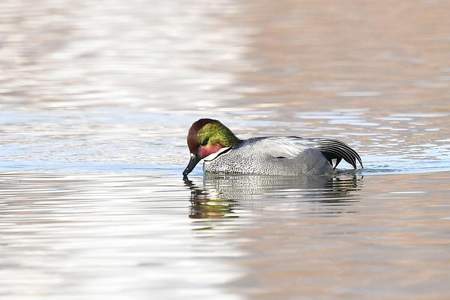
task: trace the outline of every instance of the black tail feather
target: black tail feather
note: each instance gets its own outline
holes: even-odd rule
[[[343,159],[347,162],[352,165],[355,170],[357,167],[357,163],[358,161],[362,169],[363,167],[362,160],[357,152],[344,143],[340,141],[327,139],[319,139],[317,149],[322,152],[322,153],[327,159],[334,168],[336,168],[339,163]],[[336,160],[336,162],[333,166],[333,160]]]

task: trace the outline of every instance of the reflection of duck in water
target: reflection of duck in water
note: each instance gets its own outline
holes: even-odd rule
[[[191,154],[190,161],[183,173],[185,177],[191,172],[199,161],[204,159],[204,168],[205,172],[223,173],[273,175],[297,176],[302,175],[317,175],[330,174],[342,160],[348,161],[356,170],[358,161],[362,168],[361,158],[354,150],[344,143],[336,140],[311,138],[312,139],[291,136],[287,137],[264,137],[241,140],[236,137],[233,132],[217,120],[207,119],[200,119],[191,126],[187,139],[188,146]]]
[[[186,186],[188,186],[191,191],[191,196],[190,200],[191,204],[191,209],[189,217],[195,219],[214,219],[216,218],[221,219],[227,217],[238,217],[233,214],[233,207],[237,205],[237,201],[236,200],[224,198],[219,192],[214,189],[206,188],[204,183],[203,187],[199,187],[186,177],[185,176],[184,181]]]
[[[207,173],[203,179],[203,187],[199,187],[185,177],[185,183],[191,190],[191,218],[213,218],[236,217],[240,215],[234,211],[237,207],[248,208],[258,206],[264,206],[265,200],[270,200],[270,205],[277,205],[284,198],[290,198],[290,203],[314,202],[326,205],[334,205],[339,204],[343,206],[356,200],[350,192],[359,190],[362,177],[354,174],[339,174],[335,176],[304,176],[300,177],[284,176],[238,175],[223,175]]]

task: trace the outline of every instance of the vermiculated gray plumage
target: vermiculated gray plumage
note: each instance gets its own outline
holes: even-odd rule
[[[297,176],[302,174],[315,175],[331,173],[338,164],[343,159],[356,168],[357,161],[362,165],[360,156],[352,149],[344,143],[336,140],[322,139],[309,139],[292,136],[290,137],[270,137],[254,138],[242,141],[237,145],[229,149],[225,149],[220,153],[205,158],[204,166],[204,170],[208,172],[223,173],[252,174]]]

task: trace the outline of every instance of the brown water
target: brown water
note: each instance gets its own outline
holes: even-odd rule
[[[7,0],[0,2],[0,299],[168,299],[208,297],[216,299],[450,299],[450,22],[448,1],[290,1],[106,1]],[[302,178],[250,176],[203,176],[199,167],[186,182],[180,177],[188,158],[185,137],[188,127],[197,117],[219,118],[242,138],[266,135],[291,135],[338,138],[351,144],[361,154],[366,168],[355,173],[345,172],[332,177]]]

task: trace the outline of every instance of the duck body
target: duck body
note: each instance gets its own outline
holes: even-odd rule
[[[225,150],[217,156],[205,157],[203,168],[205,172],[218,173],[250,174],[290,176],[327,174],[333,172],[333,167],[326,158],[319,150],[312,147],[313,141],[297,137],[261,137],[241,141],[238,145]]]
[[[207,119],[201,119],[193,123],[189,131],[187,141],[191,155],[189,163],[183,173],[184,177],[188,175],[199,161],[204,160],[203,168],[205,172],[216,173],[250,174],[291,176],[312,175],[323,175],[332,173],[341,160],[345,160],[356,169],[358,161],[362,168],[361,158],[354,150],[344,143],[338,140],[317,138],[303,138],[294,136],[274,137],[262,137],[240,140],[230,130],[217,120]]]

